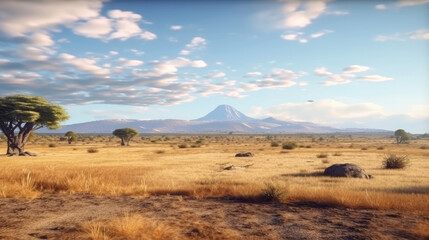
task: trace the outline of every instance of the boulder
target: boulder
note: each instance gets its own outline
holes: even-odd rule
[[[372,176],[366,173],[364,169],[363,169],[359,166],[355,164],[347,163],[343,164],[335,164],[325,169],[324,174],[324,175],[334,177],[346,177],[363,178],[370,179],[373,177]]]
[[[246,152],[244,153],[238,153],[234,156],[237,157],[253,157],[254,155],[250,152]]]

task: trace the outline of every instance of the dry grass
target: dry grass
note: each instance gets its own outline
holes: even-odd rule
[[[86,233],[89,238],[96,240],[121,239],[146,239],[148,240],[179,239],[176,233],[167,226],[163,224],[144,217],[138,214],[125,214],[125,216],[108,220],[108,221],[93,220],[93,221],[82,223],[82,231]]]
[[[429,221],[424,221],[426,222],[421,222],[417,224],[414,228],[412,228],[410,232],[415,236],[419,238],[426,239],[428,239],[429,237]]]
[[[429,166],[427,150],[419,149],[421,145],[428,144],[428,140],[420,140],[415,143],[404,145],[393,144],[391,139],[374,138],[330,139],[329,146],[324,142],[313,143],[311,137],[293,137],[293,141],[300,145],[312,144],[312,148],[297,148],[285,155],[270,145],[273,140],[263,136],[174,136],[162,138],[158,136],[138,138],[132,146],[125,149],[105,137],[96,137],[88,144],[89,139],[72,146],[60,142],[55,149],[47,147],[45,138],[44,144],[30,144],[26,149],[38,153],[38,157],[0,157],[0,198],[35,198],[44,192],[65,193],[69,194],[82,193],[117,196],[122,195],[143,196],[165,194],[192,196],[197,198],[214,197],[230,197],[259,201],[267,190],[266,181],[277,185],[287,185],[287,197],[278,198],[280,202],[299,201],[311,201],[327,204],[361,208],[409,210],[414,211],[429,211]],[[320,153],[340,151],[342,156],[330,160],[333,164],[346,162],[358,164],[375,177],[371,180],[331,178],[315,174],[324,170],[325,166],[321,161],[314,161],[314,156]],[[414,164],[400,171],[382,169],[383,152],[376,149],[361,151],[359,146],[370,145],[389,146],[389,152],[407,154]],[[205,141],[203,146],[196,148],[177,149],[179,143]],[[234,158],[236,152],[255,151],[263,148],[254,158]],[[222,170],[229,165],[250,167],[228,171]],[[87,154],[87,148],[101,149],[97,154]],[[273,139],[280,142],[292,141],[289,136]],[[357,148],[348,148],[352,144]],[[4,143],[0,147],[5,148]]]

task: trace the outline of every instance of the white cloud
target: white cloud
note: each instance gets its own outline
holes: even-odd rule
[[[305,27],[311,23],[311,21],[319,17],[326,9],[326,1],[308,1],[302,2],[294,1],[290,1],[283,7],[283,11],[285,18],[283,23],[285,28],[301,28]]]
[[[322,30],[322,31],[315,33],[311,34],[310,37],[313,38],[318,38],[323,36],[329,33],[331,33],[334,31],[330,30]]]
[[[242,88],[249,91],[254,91],[259,90],[263,88],[279,88],[290,87],[298,84],[294,81],[303,75],[301,75],[293,72],[293,71],[280,68],[276,68],[271,70],[271,73],[266,75],[259,79],[252,81],[251,82],[242,84]]]
[[[324,86],[331,86],[335,85],[351,83],[352,79],[356,79],[364,81],[376,82],[380,82],[384,81],[393,80],[393,78],[385,77],[378,75],[370,75],[357,77],[354,73],[359,73],[369,71],[371,68],[367,66],[357,65],[352,65],[343,69],[343,72],[340,74],[335,74],[330,72],[324,67],[317,68],[314,70],[315,74],[319,76],[328,78],[329,79],[321,82]]]
[[[218,73],[214,73],[206,76],[206,78],[211,78],[209,79],[218,78],[225,77],[226,75],[225,73],[221,72],[216,72]]]
[[[308,40],[302,37],[301,36],[305,33],[301,32],[297,32],[295,33],[289,33],[281,35],[281,38],[285,40],[292,41],[297,41],[301,43],[305,43],[309,41]]]
[[[115,19],[128,19],[134,21],[138,21],[142,19],[141,15],[134,13],[130,11],[114,10],[112,10],[108,12],[108,16]]]
[[[370,70],[370,67],[358,65],[352,65],[348,67],[347,67],[344,69],[343,70],[344,73],[349,73],[364,72]]]
[[[247,73],[243,76],[246,77],[257,77],[262,76],[262,73],[260,72],[251,72]]]
[[[140,56],[144,54],[144,51],[140,51],[136,49],[131,49],[130,51],[134,53],[136,55]]]
[[[182,55],[187,55],[192,54],[190,53],[196,50],[199,50],[205,47],[207,43],[207,40],[201,37],[194,37],[189,44],[186,44],[185,49],[184,49],[179,53]]]
[[[48,34],[39,32],[37,32],[29,36],[29,41],[31,45],[43,47],[50,46],[54,45],[54,42]]]
[[[104,69],[96,65],[96,61],[92,59],[84,58],[77,58],[71,54],[63,53],[59,55],[59,59],[65,63],[66,63],[73,66],[77,69],[86,72],[96,75],[100,75],[102,76],[107,75],[111,72],[107,69]]]
[[[140,38],[144,39],[145,40],[153,40],[157,38],[157,35],[153,33],[148,31],[144,31],[144,32],[140,34]]]
[[[348,77],[347,75],[338,74],[334,74],[328,71],[327,70],[326,68],[322,67],[318,68],[317,68],[313,71],[319,76],[326,77],[330,80],[323,81],[322,84],[326,86],[330,86],[344,84],[350,83],[351,81]]]
[[[376,82],[381,82],[393,80],[393,78],[381,76],[379,75],[366,75],[368,76],[359,77],[358,79],[363,81]]]
[[[28,46],[24,47],[23,47],[18,50],[17,50],[16,54],[20,57],[31,60],[42,61],[44,61],[48,59],[49,57],[46,55],[44,50],[39,48]]]
[[[86,22],[77,24],[73,29],[73,30],[76,34],[86,36],[84,37],[97,38],[103,38],[112,31],[111,22],[110,20],[104,17],[97,17],[99,18],[94,18],[89,20]]]
[[[182,55],[189,55],[191,52],[188,50],[181,50],[179,54]]]
[[[350,14],[350,12],[346,11],[325,11],[324,14],[327,15],[342,16]]]
[[[379,42],[392,41],[405,41],[409,39],[414,40],[429,40],[429,30],[423,29],[419,30],[418,30],[406,33],[397,33],[390,35],[378,35],[374,40]]]
[[[120,54],[116,51],[109,51],[109,54],[112,55],[117,55]]]
[[[142,19],[141,15],[128,11],[112,10],[107,13],[114,21],[113,25],[115,30],[109,37],[109,39],[119,39],[123,41],[129,38],[134,37],[139,37],[145,40],[153,40],[157,38],[156,34],[145,30],[142,30],[137,23]]]
[[[138,60],[131,60],[123,58],[120,58],[119,61],[122,65],[122,66],[127,67],[133,67],[142,65],[145,62]]]
[[[285,40],[297,40],[299,35],[297,34],[283,34],[285,35],[281,35],[281,38]]]
[[[398,6],[402,7],[411,6],[420,5],[424,4],[429,3],[429,0],[400,0],[398,4]]]
[[[172,30],[176,30],[174,31],[181,30],[183,27],[180,25],[173,25],[169,28]]]
[[[412,117],[417,118],[429,118],[429,104],[415,104],[417,105],[412,105],[410,111],[409,115]]]
[[[387,6],[383,4],[379,4],[375,6],[375,9],[379,10],[383,10],[387,9]]]
[[[286,103],[259,113],[260,115],[271,116],[282,120],[297,121],[306,121],[333,126],[340,123],[355,121],[370,117],[382,117],[386,116],[383,112],[383,108],[379,105],[369,102],[349,104],[344,103],[331,99],[324,99],[313,102],[297,103]]]
[[[51,30],[58,25],[64,25],[72,23],[79,20],[93,18],[98,16],[102,6],[102,0],[86,1],[45,1],[41,3],[37,1],[22,1],[4,0],[0,2],[0,29],[5,33],[14,36],[18,36],[23,35],[29,32],[34,32],[45,29]]]
[[[409,34],[409,38],[415,40],[420,40],[418,39],[425,40],[429,40],[429,30],[419,30],[412,32]]]

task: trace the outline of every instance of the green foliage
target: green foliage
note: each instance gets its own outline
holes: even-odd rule
[[[123,146],[126,144],[128,146],[131,139],[135,136],[139,134],[139,133],[136,129],[132,128],[120,128],[122,129],[117,129],[113,131],[113,135],[120,138],[121,140],[121,145]]]
[[[410,134],[406,132],[406,131],[402,129],[397,129],[399,130],[396,130],[394,134],[397,142],[398,144],[407,143],[411,140],[411,138]]]
[[[30,122],[35,124],[34,129],[40,128],[45,126],[50,129],[56,129],[60,128],[60,122],[67,120],[69,117],[65,110],[61,106],[48,102],[45,98],[37,96],[23,95],[14,95],[10,96],[0,97],[0,121],[7,122],[23,122],[25,123]]]
[[[384,158],[383,164],[384,168],[389,169],[400,169],[405,168],[408,164],[409,166],[409,160],[408,156],[404,155],[400,156],[401,155],[392,154],[388,154],[390,155],[386,155]]]
[[[77,134],[76,134],[72,131],[68,131],[65,135],[67,138],[69,144],[78,140],[78,138]]]
[[[20,155],[25,156],[24,147],[32,131],[44,127],[51,129],[56,129],[60,128],[60,122],[68,119],[69,117],[65,110],[61,106],[48,102],[45,98],[36,96],[24,95],[12,95],[10,96],[0,97],[0,128],[7,138],[7,155]]]

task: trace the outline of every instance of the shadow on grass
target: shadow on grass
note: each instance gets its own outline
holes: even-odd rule
[[[385,189],[386,191],[394,193],[414,194],[429,194],[429,186],[414,186],[416,187],[411,187],[395,188],[391,188]]]
[[[317,177],[324,176],[323,172],[319,171],[315,171],[317,172],[305,172],[299,173],[283,174],[280,176],[284,177]]]

